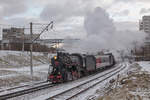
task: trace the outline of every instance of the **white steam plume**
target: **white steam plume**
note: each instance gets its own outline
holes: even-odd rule
[[[70,46],[68,50],[72,52],[95,52],[100,51],[104,49],[111,50],[116,50],[129,49],[133,48],[133,42],[137,42],[137,44],[142,44],[144,40],[146,35],[142,32],[130,31],[129,30],[123,31],[117,31],[114,24],[112,19],[110,19],[108,13],[103,9],[99,7],[98,7],[94,9],[94,11],[87,13],[86,17],[85,15],[84,26],[87,33],[87,36],[83,39],[77,42],[75,42],[68,44],[67,43],[65,44]],[[71,47],[73,48],[70,48]]]

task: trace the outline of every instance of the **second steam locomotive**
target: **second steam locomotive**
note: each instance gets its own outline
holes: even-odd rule
[[[66,53],[58,52],[56,57],[55,55],[51,60],[52,67],[52,71],[48,73],[48,81],[51,81],[53,83],[60,83],[69,81],[77,79],[82,77],[96,72],[102,69],[108,68],[114,65],[115,64],[115,60],[113,55],[112,54],[112,53],[100,55],[84,55],[75,53],[71,54]]]

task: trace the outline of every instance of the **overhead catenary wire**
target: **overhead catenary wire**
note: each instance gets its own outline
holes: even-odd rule
[[[62,37],[65,35],[63,34],[68,34],[68,32],[66,32],[59,30],[59,27],[56,29],[57,28],[52,25],[51,27],[45,29],[47,30],[43,32],[47,33],[45,34],[49,34],[45,36],[43,35],[41,35],[43,38],[58,38],[59,36]],[[3,34],[3,31],[1,30],[6,29],[15,28],[20,28],[24,29],[24,34],[30,34],[30,28],[29,24],[21,25],[6,24],[0,23],[0,29],[1,31],[0,34]],[[41,23],[37,22],[39,23],[34,22],[33,24],[33,28],[32,31],[33,29],[33,34],[39,34],[40,35],[40,32],[49,24],[47,23]]]
[[[0,25],[1,35],[3,33],[2,30],[5,29],[15,28],[19,28],[22,29],[20,28],[24,29],[25,32],[23,33],[27,34],[31,33],[28,31],[30,31],[30,27],[29,24],[22,25],[18,25],[8,24],[0,23]],[[44,27],[49,24],[45,23],[33,23],[33,33],[36,34],[40,33],[44,28]]]

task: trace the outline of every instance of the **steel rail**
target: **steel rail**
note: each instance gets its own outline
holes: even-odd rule
[[[37,91],[48,88],[55,86],[51,83],[47,83],[49,84],[45,84],[43,85],[37,86],[27,89],[14,92],[6,94],[0,95],[0,100],[4,100],[15,97],[27,94]]]
[[[26,89],[14,92],[6,94],[4,94],[0,95],[0,100],[4,100],[12,98],[23,95],[35,92],[35,91],[39,91],[40,90],[45,89],[56,86],[57,85],[51,84],[53,83],[49,83],[47,84],[42,85],[38,86],[35,86],[31,88]],[[92,76],[90,74],[91,77],[94,76],[96,74],[92,75]],[[41,84],[39,83],[34,83],[37,84]],[[69,83],[68,81],[67,83]],[[19,88],[18,86],[17,88]],[[111,66],[111,68],[112,68],[112,67]],[[116,70],[116,69],[115,68],[115,70]],[[96,73],[97,73],[97,72],[96,71]],[[104,76],[104,75],[103,74],[103,76]],[[101,77],[102,77],[102,76],[101,75]],[[84,78],[85,78],[85,77],[84,76]],[[82,79],[82,78],[81,77],[81,79]],[[20,88],[21,88],[21,87],[20,86]],[[9,90],[9,89],[8,88],[8,90]],[[11,90],[11,89],[10,88],[10,90]]]
[[[1,89],[0,92],[9,91],[21,88],[26,87],[33,85],[39,85],[37,84],[47,83],[47,81],[40,81],[42,82],[38,82],[33,84],[29,84],[18,86],[13,87],[4,89]]]
[[[101,80],[98,82],[94,84],[83,90],[79,92],[68,98],[65,100],[70,100],[79,95],[83,93],[97,85],[106,80],[115,75],[125,68],[124,66],[123,68],[118,71],[114,73],[110,76],[106,77],[105,79]]]
[[[113,70],[106,73],[100,76],[85,82],[77,86],[71,88],[62,92],[50,97],[47,99],[45,100],[51,100],[60,96],[64,94],[70,92],[68,91],[72,91],[72,90],[80,87],[84,85],[94,81],[109,74],[114,72],[116,73],[111,75],[108,77],[107,77],[104,79],[98,82],[92,86],[86,89],[85,91],[89,89],[90,88],[91,88],[96,85],[109,78],[116,74],[125,68],[125,65],[122,69],[121,67],[120,70],[116,72],[115,72],[115,71],[119,68],[118,67],[114,69]],[[76,96],[77,95],[78,95],[82,92],[78,93],[64,100],[68,100]],[[123,66],[122,64],[121,66]]]

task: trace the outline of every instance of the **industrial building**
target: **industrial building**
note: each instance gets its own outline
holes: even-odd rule
[[[31,36],[30,34],[24,34],[24,28],[18,28],[12,27],[10,28],[4,28],[2,31],[2,36],[1,45],[1,49],[6,50],[4,49],[9,50],[18,50],[23,49],[24,51],[24,46],[27,45],[29,45],[31,41]],[[37,37],[38,35],[39,34],[34,34],[33,37],[32,35],[33,39]]]
[[[54,48],[54,46],[60,44],[60,43],[64,43],[64,39],[40,39],[39,35],[40,34],[32,34],[32,38],[31,40],[31,35],[29,34],[25,34],[25,32],[24,28],[20,28],[13,27],[9,28],[6,28],[2,29],[2,40],[0,42],[0,46],[1,44],[0,49],[3,50],[11,50],[26,51],[30,51],[30,47],[31,41],[32,40],[36,39],[37,40],[33,42],[33,51],[42,52],[46,52],[50,51],[55,52],[56,49],[61,49],[59,48]],[[68,39],[68,43],[69,41],[73,41],[75,42],[79,40],[80,39]],[[38,36],[39,38],[37,38]]]

